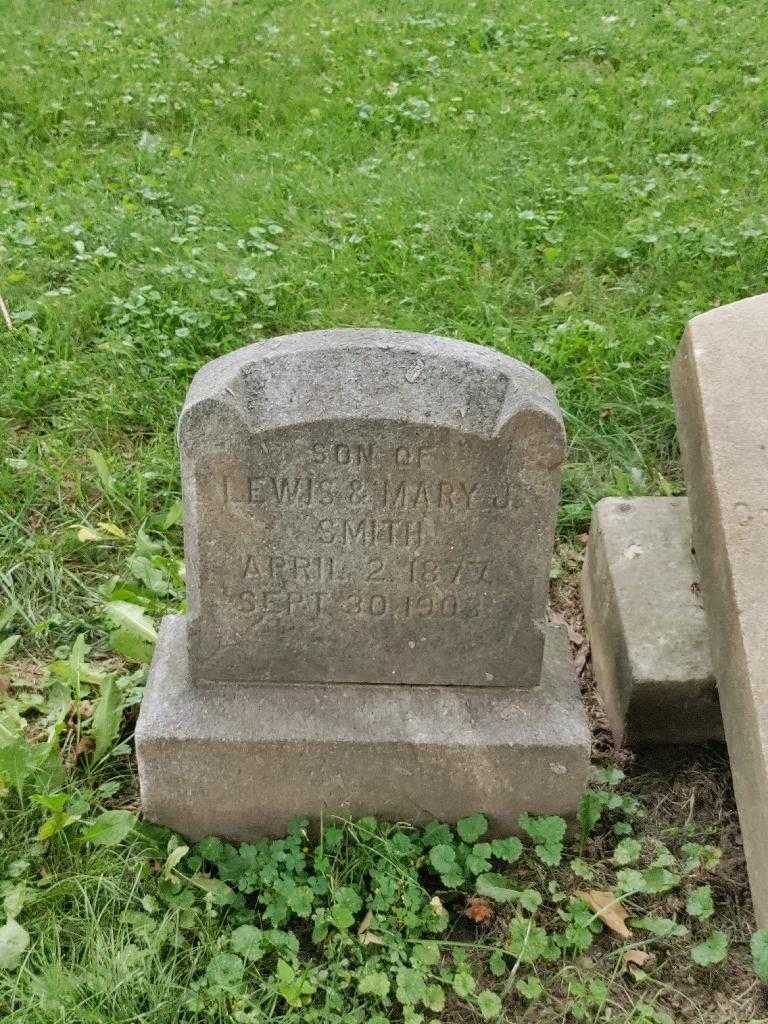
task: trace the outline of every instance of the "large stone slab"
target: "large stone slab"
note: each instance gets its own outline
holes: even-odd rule
[[[759,925],[768,926],[768,311],[768,295],[761,295],[699,315],[688,324],[671,374],[691,515],[695,550],[702,577],[702,588],[751,886]]]
[[[629,745],[698,743],[724,737],[696,563],[691,552],[691,526],[687,499],[683,497],[604,498],[594,509],[582,581],[585,620],[590,638],[594,675],[615,740]]]
[[[377,330],[342,330],[289,336],[255,344],[209,363],[194,378],[180,421],[191,674],[197,684],[347,683],[533,687],[539,683],[549,571],[559,493],[559,468],[565,453],[562,418],[549,381],[526,365],[488,349],[449,339]]]
[[[541,686],[530,689],[341,684],[203,688],[190,684],[184,617],[164,619],[135,736],[144,815],[196,839],[209,833],[242,840],[283,833],[292,816],[375,814],[389,820],[454,820],[476,811],[486,811],[496,832],[512,832],[522,811],[572,815],[588,778],[589,737],[563,631],[547,627]]]

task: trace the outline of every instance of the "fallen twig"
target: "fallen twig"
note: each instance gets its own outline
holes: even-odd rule
[[[1,295],[0,296],[0,312],[1,312],[6,326],[9,331],[13,331],[13,324],[7,307]]]

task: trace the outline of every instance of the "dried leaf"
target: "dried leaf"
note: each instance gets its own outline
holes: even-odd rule
[[[492,906],[486,899],[476,896],[472,896],[468,900],[464,913],[467,918],[478,924],[484,924],[490,922],[494,916],[494,911]]]
[[[618,897],[610,891],[590,890],[586,891],[577,891],[576,895],[591,907],[601,921],[617,935],[624,939],[632,938],[632,933],[627,927],[625,923],[628,914],[621,904]]]
[[[77,728],[79,722],[86,720],[92,716],[93,712],[93,706],[91,701],[86,698],[78,702],[72,702],[70,705],[67,718],[67,726],[69,730],[73,730]]]
[[[72,764],[76,766],[80,763],[81,759],[92,752],[95,746],[95,742],[91,736],[83,737],[76,745],[72,753]]]
[[[106,522],[99,522],[99,528],[105,533],[117,539],[124,540],[128,539],[125,532],[114,524],[108,521]]]
[[[83,543],[92,542],[97,542],[103,539],[100,533],[86,526],[83,526],[78,529],[77,536],[78,541]]]
[[[585,642],[585,636],[583,632],[577,628],[577,626],[572,623],[568,623],[568,636],[571,643],[578,648]]]
[[[629,967],[635,966],[642,969],[648,962],[654,959],[654,955],[637,948],[626,950],[623,957],[625,964]]]
[[[362,936],[369,928],[373,920],[373,912],[370,910],[368,910],[361,922],[358,928],[358,936]]]
[[[548,614],[548,620],[551,624],[564,627],[566,629],[570,642],[576,646],[581,645],[585,639],[584,633],[560,611],[549,609]]]
[[[580,677],[586,665],[586,663],[590,653],[590,645],[585,642],[578,652],[574,660],[574,670],[577,676]]]

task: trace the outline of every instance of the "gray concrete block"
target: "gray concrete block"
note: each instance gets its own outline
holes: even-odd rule
[[[697,558],[715,668],[752,893],[759,925],[768,928],[768,612],[765,605],[768,575],[768,293],[712,310],[693,319],[686,328],[672,371],[672,385]]]
[[[708,631],[700,592],[697,567],[691,551],[691,526],[686,497],[604,498],[594,509],[582,584],[585,619],[590,638],[594,676],[616,741],[630,745],[696,743],[724,737],[708,638]]]
[[[486,812],[496,833],[514,831],[521,811],[573,815],[588,778],[590,738],[563,631],[547,626],[541,686],[529,688],[320,684],[203,688],[191,685],[187,660],[186,619],[168,616],[163,623],[136,731],[136,744],[144,815],[150,820],[167,825],[192,838],[215,834],[241,840],[282,833],[293,816],[374,814],[390,820],[422,821],[434,818],[451,821],[478,810]]]

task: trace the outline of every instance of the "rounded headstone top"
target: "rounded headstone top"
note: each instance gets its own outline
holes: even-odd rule
[[[252,344],[207,363],[193,378],[180,419],[180,441],[184,445],[188,427],[210,402],[226,405],[253,431],[329,419],[356,419],[409,422],[448,428],[489,438],[501,434],[510,420],[524,412],[540,418],[540,431],[548,436],[551,462],[558,464],[564,455],[564,436],[561,413],[551,384],[545,376],[520,361],[489,348],[437,336],[372,328],[315,331],[283,336]]]

